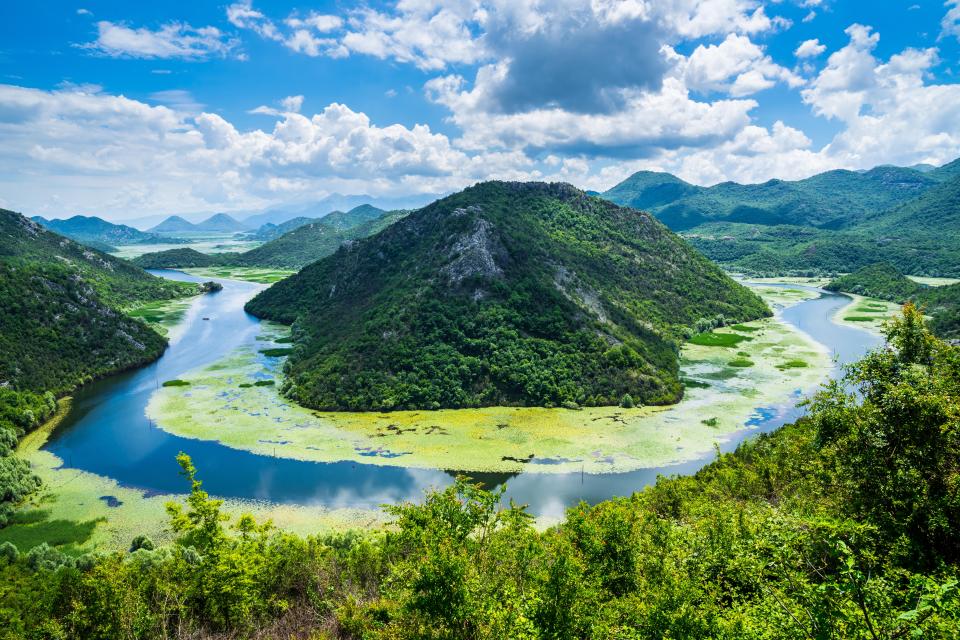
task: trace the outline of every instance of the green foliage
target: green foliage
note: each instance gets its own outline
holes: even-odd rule
[[[623,408],[628,408],[626,409],[634,408],[635,403],[631,395],[628,393],[621,398],[620,405]]]
[[[283,357],[288,355],[293,352],[293,348],[269,348],[260,350],[260,354],[261,353],[269,357]]]
[[[716,347],[733,347],[742,342],[750,340],[750,337],[731,333],[718,333],[712,332],[710,333],[702,333],[692,336],[689,340],[690,343],[703,346]]]
[[[831,291],[839,291],[902,303],[926,288],[907,278],[892,265],[885,263],[879,263],[861,268],[855,272],[836,279],[827,284],[824,288]]]
[[[296,321],[297,348],[288,359],[286,393],[304,405],[324,409],[388,409],[501,405],[616,405],[626,392],[645,405],[677,401],[681,393],[677,360],[678,342],[700,321],[715,326],[770,314],[760,299],[730,279],[648,215],[613,205],[562,184],[483,183],[421,209],[372,237],[356,242],[259,294],[246,307],[254,315],[289,323]]]
[[[204,490],[188,457],[177,457],[192,490],[184,505],[170,505],[171,527],[178,537],[173,546],[150,550],[141,542],[132,553],[71,558],[43,544],[23,554],[7,544],[0,549],[0,638],[214,637],[415,639],[584,638],[918,638],[949,639],[960,635],[958,474],[960,470],[957,412],[960,388],[960,352],[930,335],[919,312],[909,305],[887,330],[889,348],[872,353],[816,396],[804,420],[746,442],[692,476],[666,478],[632,496],[571,508],[560,524],[539,532],[524,509],[460,477],[448,488],[428,493],[423,502],[389,506],[395,524],[385,531],[306,538],[283,534],[244,515],[231,524]]]
[[[616,203],[652,211],[672,229],[684,232],[684,236],[708,257],[737,270],[756,275],[818,275],[848,272],[879,262],[889,262],[906,274],[960,276],[960,181],[955,162],[927,174],[910,168],[879,167],[867,172],[831,171],[796,182],[775,180],[750,186],[726,182],[709,188],[694,187],[670,175],[639,172],[603,195]]]
[[[162,387],[174,387],[189,386],[190,382],[185,380],[177,379],[173,379],[162,382]]]
[[[830,290],[861,294],[866,296],[899,302],[912,301],[931,317],[931,329],[939,336],[953,339],[960,338],[960,284],[938,287],[927,287],[916,283],[902,275],[893,267],[884,263],[866,267],[854,273],[836,279],[825,287]],[[851,316],[844,319],[850,321],[871,321],[875,319],[867,316]],[[870,308],[855,310],[868,313]]]

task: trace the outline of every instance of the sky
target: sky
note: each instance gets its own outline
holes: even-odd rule
[[[637,170],[668,171],[696,184],[796,179],[834,168],[865,169],[881,164],[942,164],[960,156],[960,0],[770,0],[473,0],[160,2],[155,1],[4,2],[0,10],[0,207],[52,218],[83,214],[124,221],[148,215],[254,211],[279,204],[309,202],[336,193],[388,197],[445,194],[486,179],[567,181],[585,189],[605,190]]]

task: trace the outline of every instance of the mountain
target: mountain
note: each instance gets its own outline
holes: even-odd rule
[[[138,303],[168,299],[197,292],[195,285],[171,282],[153,276],[127,262],[96,251],[63,237],[12,211],[0,210],[0,297],[5,301],[0,307],[0,382],[18,390],[63,392],[84,381],[150,361],[164,350],[165,340],[145,324],[124,315],[122,310]]]
[[[706,188],[693,186],[669,174],[639,172],[604,193],[604,197],[619,204],[652,211],[673,230],[687,230],[708,222],[728,222],[770,225],[795,225],[834,229],[850,227],[869,213],[886,209],[911,199],[939,183],[933,174],[905,168],[882,166],[863,172],[840,170],[829,171],[798,181],[771,180],[761,184],[742,184],[727,182]]]
[[[406,211],[392,212],[384,212],[377,209],[379,216],[374,216],[372,209],[356,214],[338,212],[301,226],[273,240],[239,255],[236,263],[246,266],[255,266],[297,269],[335,252],[343,243],[374,234],[406,215]]]
[[[683,392],[678,376],[678,343],[701,319],[722,315],[727,323],[770,315],[762,300],[730,278],[649,214],[621,207],[563,184],[485,182],[415,211],[373,236],[341,246],[338,251],[265,290],[246,305],[250,314],[295,325],[295,346],[287,364],[286,393],[305,406],[348,410],[454,407],[489,405],[615,404],[626,394],[649,405],[676,402]]]
[[[252,240],[267,241],[274,239],[299,227],[318,220],[314,218],[303,217],[301,216],[286,221],[279,224],[269,223],[262,224],[256,231],[248,233],[247,237]]]
[[[196,231],[213,232],[225,232],[223,233],[246,231],[252,227],[248,224],[242,223],[228,215],[223,213],[218,213],[194,225]]]
[[[756,275],[813,274],[848,272],[879,262],[888,262],[904,272],[916,275],[960,276],[960,227],[958,199],[960,164],[959,160],[925,171],[884,165],[864,172],[830,171],[797,181],[773,180],[753,186],[729,182],[706,188],[692,186],[669,174],[639,172],[605,193],[604,197],[625,205],[648,209],[710,258],[728,268]]]
[[[385,212],[373,207],[358,207],[348,212],[335,212],[324,217],[296,227],[292,230],[260,246],[243,253],[203,254],[191,249],[176,249],[145,254],[132,261],[143,268],[167,268],[213,266],[242,266],[296,269],[335,252],[340,245],[346,242],[374,234],[406,215],[406,211]],[[288,222],[276,227],[282,228]]]
[[[171,215],[163,221],[155,226],[149,229],[150,232],[157,233],[167,233],[188,232],[197,231],[196,225],[181,217],[176,215]]]
[[[334,211],[347,211],[365,205],[374,206],[383,210],[406,210],[418,208],[441,197],[435,194],[426,194],[403,197],[378,198],[367,195],[347,195],[333,194],[320,200],[282,205],[271,208],[242,220],[252,228],[258,228],[265,223],[280,224],[297,217],[320,218]]]
[[[224,253],[206,254],[189,247],[185,247],[157,252],[146,253],[131,260],[132,263],[143,269],[192,268],[216,266],[225,266],[238,263],[238,257],[242,254],[232,253]]]
[[[31,219],[49,229],[67,237],[101,250],[105,247],[112,247],[116,245],[147,244],[174,244],[186,242],[180,239],[166,238],[153,233],[147,233],[126,225],[112,223],[97,217],[91,217],[78,215],[67,219],[58,219],[48,220],[38,216]]]

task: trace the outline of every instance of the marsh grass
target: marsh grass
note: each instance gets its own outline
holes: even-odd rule
[[[753,339],[749,337],[731,333],[718,333],[712,332],[710,333],[703,333],[695,335],[689,340],[690,343],[701,346],[714,347],[733,347],[742,342]]]
[[[189,381],[178,379],[173,379],[162,382],[162,387],[177,387],[188,386],[191,384]]]
[[[50,510],[36,509],[17,513],[10,525],[0,530],[0,543],[11,541],[22,553],[44,542],[52,546],[61,547],[63,551],[68,552],[89,540],[95,531],[97,524],[107,519],[101,518],[84,521],[77,521],[58,519],[50,520]]]

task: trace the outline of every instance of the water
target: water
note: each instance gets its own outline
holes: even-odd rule
[[[215,442],[182,438],[160,430],[145,417],[145,408],[150,397],[163,381],[175,378],[196,367],[220,359],[239,346],[254,341],[259,332],[258,320],[243,311],[243,304],[264,285],[222,279],[223,291],[203,296],[187,311],[181,331],[161,358],[149,366],[90,384],[75,395],[73,409],[44,447],[62,459],[64,467],[85,470],[152,494],[183,493],[188,489],[174,458],[180,451],[190,454],[209,493],[222,497],[266,500],[279,503],[318,504],[331,508],[351,507],[375,508],[382,504],[421,499],[426,489],[446,486],[454,480],[454,472],[361,464],[353,462],[321,463],[270,457],[225,447]],[[533,514],[561,516],[565,508],[582,500],[593,503],[616,496],[628,495],[655,481],[658,475],[692,474],[713,459],[713,454],[686,463],[613,474],[476,473],[471,475],[491,487],[509,481],[506,497],[528,506]],[[844,296],[821,291],[821,296],[786,309],[783,318],[832,350],[840,364],[852,361],[879,344],[879,339],[865,331],[832,323],[833,314],[850,300]],[[802,415],[795,396],[774,407],[759,407],[748,423],[750,428],[734,434],[720,449],[732,450],[746,437],[776,429]],[[202,280],[177,271],[154,271],[159,276],[188,281]]]

